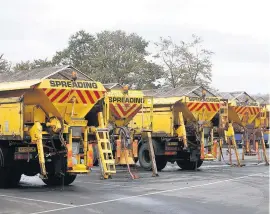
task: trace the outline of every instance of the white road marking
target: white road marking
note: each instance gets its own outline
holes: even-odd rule
[[[66,204],[62,203],[55,202],[42,200],[34,199],[29,198],[19,197],[7,195],[0,195],[0,197],[4,197],[16,199],[31,201],[38,202],[53,204],[58,205],[67,206],[71,208],[71,207],[75,207],[75,205]]]
[[[188,189],[190,189],[207,186],[221,183],[233,181],[237,180],[254,176],[264,174],[262,173],[255,173],[257,174],[252,174],[244,176],[234,178],[230,179],[221,180],[204,184],[190,186],[177,188],[167,190],[159,191],[137,195],[124,197],[115,199],[107,200],[96,202],[91,203],[87,204],[77,205],[72,207],[68,207],[55,209],[44,211],[29,213],[30,214],[39,214],[55,212],[65,210],[71,209],[84,207],[101,204],[119,201],[142,197],[147,196],[154,195],[171,192]]]

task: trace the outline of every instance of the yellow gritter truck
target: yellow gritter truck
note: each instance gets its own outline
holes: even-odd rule
[[[219,112],[222,106],[220,98],[217,97],[212,93],[199,86],[187,86],[169,90],[161,89],[157,91],[144,91],[145,95],[154,96],[152,114],[149,108],[144,111],[140,111],[134,118],[133,123],[133,127],[136,131],[136,128],[151,122],[149,119],[152,115],[153,124],[152,125],[152,137],[155,154],[157,169],[161,170],[166,166],[167,162],[175,162],[183,169],[187,169],[189,170],[199,168],[202,164],[204,160],[212,160],[216,159],[216,144],[218,136],[217,129],[213,129],[219,127]],[[139,144],[138,155],[139,161],[141,166],[146,169],[151,169],[151,161],[149,158],[149,151],[145,142],[142,139]],[[150,116],[142,120],[143,115],[150,115]]]
[[[106,90],[101,83],[95,81],[71,66],[63,66],[59,67],[43,68],[28,71],[18,72],[0,76],[0,187],[7,187],[17,185],[23,173],[28,176],[40,175],[45,184],[50,185],[71,184],[75,179],[77,174],[89,173],[90,169],[93,164],[93,149],[91,143],[96,141],[97,134],[99,134],[99,139],[106,135],[107,130],[104,128],[102,109],[94,108],[104,98]],[[105,142],[109,139],[101,139]],[[109,164],[113,164],[113,159]]]
[[[262,141],[262,145],[263,153],[265,157],[265,161],[268,162],[268,159],[265,148],[265,144],[263,140],[264,136],[263,131],[265,127],[267,119],[266,113],[266,108],[260,105],[254,98],[250,96],[244,91],[238,92],[222,92],[220,93],[224,98],[228,99],[228,118],[230,123],[233,128],[233,133],[242,135],[242,141],[244,141],[243,147],[243,153],[242,160],[244,160],[244,154],[249,155],[256,155],[257,151],[256,146],[256,141]],[[253,142],[253,152],[251,149],[250,143],[251,139]],[[239,165],[240,161],[238,155],[238,151],[236,151],[236,154]],[[225,132],[226,136],[228,134]]]
[[[103,109],[107,109],[106,120],[109,125],[110,129],[110,137],[113,149],[115,160],[116,165],[127,165],[130,174],[133,179],[135,176],[131,171],[129,165],[135,166],[135,163],[138,158],[138,140],[134,136],[134,130],[130,127],[130,123],[140,110],[141,111],[145,106],[149,108],[152,104],[152,102],[149,102],[149,98],[146,98],[141,90],[129,90],[127,86],[122,86],[119,84],[104,84],[105,88],[109,91],[107,92],[108,98],[108,107]],[[147,132],[152,132],[148,129],[143,129],[144,134],[150,134]],[[153,176],[157,175],[156,171],[153,170]],[[150,141],[149,147],[151,147],[153,152],[153,147]],[[154,158],[154,154],[150,157]],[[154,165],[153,169],[157,169]],[[140,130],[142,133],[142,126]],[[155,162],[154,160],[151,162]]]
[[[108,116],[107,121],[111,128],[111,142],[113,146],[113,152],[114,150],[116,164],[123,165],[130,164],[134,164],[134,158],[137,158],[137,151],[138,141],[133,138],[132,131],[128,127],[129,123],[137,113],[141,110],[144,100],[142,91],[134,90],[130,90],[126,87],[122,87],[117,84],[113,87],[108,88],[108,97],[109,101]],[[110,86],[105,84],[105,88],[106,87]]]

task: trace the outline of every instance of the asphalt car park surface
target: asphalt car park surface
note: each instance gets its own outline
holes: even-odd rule
[[[74,213],[78,214],[89,213],[126,213],[130,214],[141,213],[174,213],[189,214],[193,213],[208,214],[239,213],[252,214],[256,213],[263,214],[269,213],[269,167],[262,163],[258,165],[254,164],[248,164],[244,167],[239,168],[235,167],[231,167],[221,162],[207,162],[197,171],[182,171],[177,165],[167,164],[166,168],[161,172],[159,172],[159,177],[152,177],[151,173],[138,169],[139,179],[131,180],[126,170],[123,169],[111,179],[107,180],[100,180],[99,167],[94,167],[90,175],[84,176],[78,176],[75,182],[70,186],[64,188],[60,187],[46,187],[38,177],[23,177],[19,187],[14,189],[0,189],[0,214],[9,214],[68,213],[66,214]]]

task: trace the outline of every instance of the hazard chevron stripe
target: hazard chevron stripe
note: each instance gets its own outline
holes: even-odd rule
[[[118,103],[116,104],[110,103],[110,109],[113,114],[117,119],[126,118],[131,118],[135,116],[139,111],[142,107],[142,105],[140,104],[135,104],[135,103],[131,105],[127,108],[125,106],[126,110],[124,108],[125,103]]]
[[[116,118],[119,119],[122,117],[120,115],[113,104],[110,104],[110,109]]]
[[[198,108],[199,104],[200,103],[193,103],[195,104],[190,107],[190,111],[192,111],[196,109],[197,106]]]
[[[219,106],[217,106],[213,103],[210,103],[211,106],[214,111],[218,111],[217,110]],[[216,107],[217,107],[217,108],[216,109]]]
[[[62,89],[58,91],[51,99],[52,102],[56,100],[56,99],[66,90]]]
[[[129,115],[129,118],[133,118],[140,110],[142,106],[140,104],[140,107],[139,105],[137,109],[133,111],[134,112]]]
[[[191,102],[187,103],[187,105],[188,109],[192,112],[195,111],[199,111],[204,107],[207,111],[211,112],[215,112],[219,110],[220,106],[220,104],[218,103],[208,103],[194,102]]]
[[[234,107],[235,112],[238,114],[242,115],[246,113],[247,111],[251,114],[249,115],[255,115],[259,113],[260,109],[259,107],[242,106],[241,106],[238,106]]]
[[[116,104],[119,109],[123,115],[124,116],[125,116],[137,106],[137,104],[133,104],[131,107],[126,110],[123,109],[122,105],[118,103],[119,104]]]
[[[76,99],[76,103],[85,104],[93,104],[97,102],[100,98],[104,97],[104,93],[106,92],[96,91],[78,90],[74,89],[70,90],[62,89],[42,89],[46,95],[51,101],[52,102],[59,103],[63,103],[70,102],[70,101],[74,96]]]

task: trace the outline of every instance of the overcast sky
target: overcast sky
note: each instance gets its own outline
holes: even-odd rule
[[[156,0],[100,0],[96,1],[86,0],[39,0],[2,0],[0,10],[0,53],[4,53],[6,58],[14,63],[23,60],[29,60],[40,58],[52,57],[56,50],[60,50],[66,46],[69,36],[76,31],[83,29],[91,33],[103,30],[113,30],[120,29],[130,32],[136,32],[147,40],[156,41],[161,37],[171,36],[176,41],[190,39],[191,34],[195,33],[203,38],[205,46],[215,52],[213,59],[213,86],[222,91],[229,91],[244,90],[250,93],[266,93],[270,91],[270,27],[269,23],[270,17],[270,0]]]

